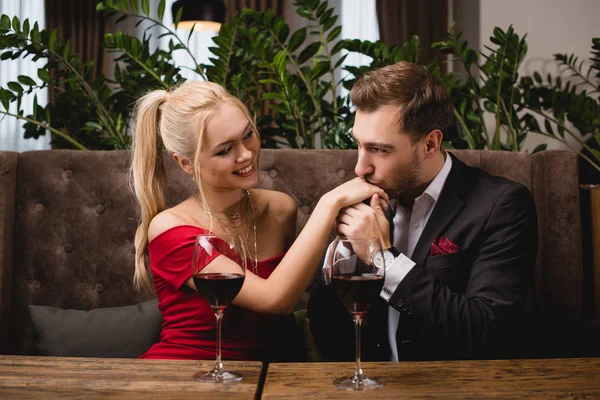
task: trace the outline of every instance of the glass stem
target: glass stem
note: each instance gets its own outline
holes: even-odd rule
[[[223,310],[218,308],[215,312],[216,320],[216,331],[217,336],[216,345],[216,360],[214,369],[217,374],[220,375],[223,373],[224,368],[221,359],[221,324],[223,316]]]
[[[362,318],[360,314],[354,314],[353,317],[355,325],[355,344],[356,362],[354,375],[353,380],[356,384],[362,382],[363,378],[363,372],[361,366],[361,332]]]

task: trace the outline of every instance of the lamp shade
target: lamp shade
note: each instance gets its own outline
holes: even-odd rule
[[[173,20],[175,20],[177,14],[181,8],[183,8],[180,21],[178,28],[190,30],[196,24],[195,30],[209,30],[218,31],[225,18],[225,6],[222,0],[177,0],[172,5]]]

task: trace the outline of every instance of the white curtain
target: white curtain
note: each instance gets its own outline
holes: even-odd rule
[[[374,42],[380,39],[379,30],[375,0],[345,0],[340,2],[339,8],[337,10],[340,17],[339,21],[342,26],[341,38],[345,39],[354,39],[367,40]],[[360,66],[370,64],[373,58],[357,53],[352,53],[347,56],[342,66]],[[347,90],[340,85],[340,91],[343,96],[347,95]],[[344,71],[342,77],[348,73]]]
[[[9,116],[0,115],[0,150],[20,151],[50,149],[50,136],[48,132],[37,140],[33,139],[23,139],[23,121]],[[29,18],[31,27],[37,20],[40,30],[45,28],[45,11],[44,0],[0,0],[0,14],[6,14],[11,18],[16,15],[22,23],[25,18]],[[9,81],[17,81],[18,75],[26,75],[40,82],[37,76],[37,70],[43,66],[46,61],[42,59],[32,63],[31,57],[26,59],[22,57],[16,60],[0,60],[0,86],[6,88]],[[33,95],[28,95],[23,97],[22,109],[27,116],[32,113]],[[46,106],[48,99],[47,91],[37,90],[38,105]],[[12,104],[10,113],[16,113],[16,104]]]

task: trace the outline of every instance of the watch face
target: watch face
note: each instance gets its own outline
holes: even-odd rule
[[[384,250],[382,251],[377,251],[373,254],[372,259],[373,264],[378,268],[388,267],[394,262],[395,258],[392,253],[388,250]]]

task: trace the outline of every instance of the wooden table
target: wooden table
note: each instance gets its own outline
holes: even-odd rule
[[[109,397],[120,398],[136,397],[209,399],[255,399],[262,367],[262,362],[241,362],[228,361],[224,364],[229,370],[242,372],[246,377],[240,382],[224,384],[198,382],[192,379],[194,372],[211,370],[214,361],[194,361],[119,359],[73,358],[16,356],[1,355],[0,360],[0,399],[23,398],[45,399],[50,398],[105,398]]]
[[[363,363],[363,370],[367,376],[380,377],[384,379],[384,387],[374,390],[353,392],[337,389],[332,384],[333,379],[353,373],[354,363],[309,363],[269,364],[262,399],[357,399],[397,399],[406,398],[417,399],[426,398],[435,399],[454,398],[467,399],[498,398],[507,399],[540,398],[572,398],[585,399],[600,398],[600,358],[593,359],[559,359],[423,362],[377,363]]]

